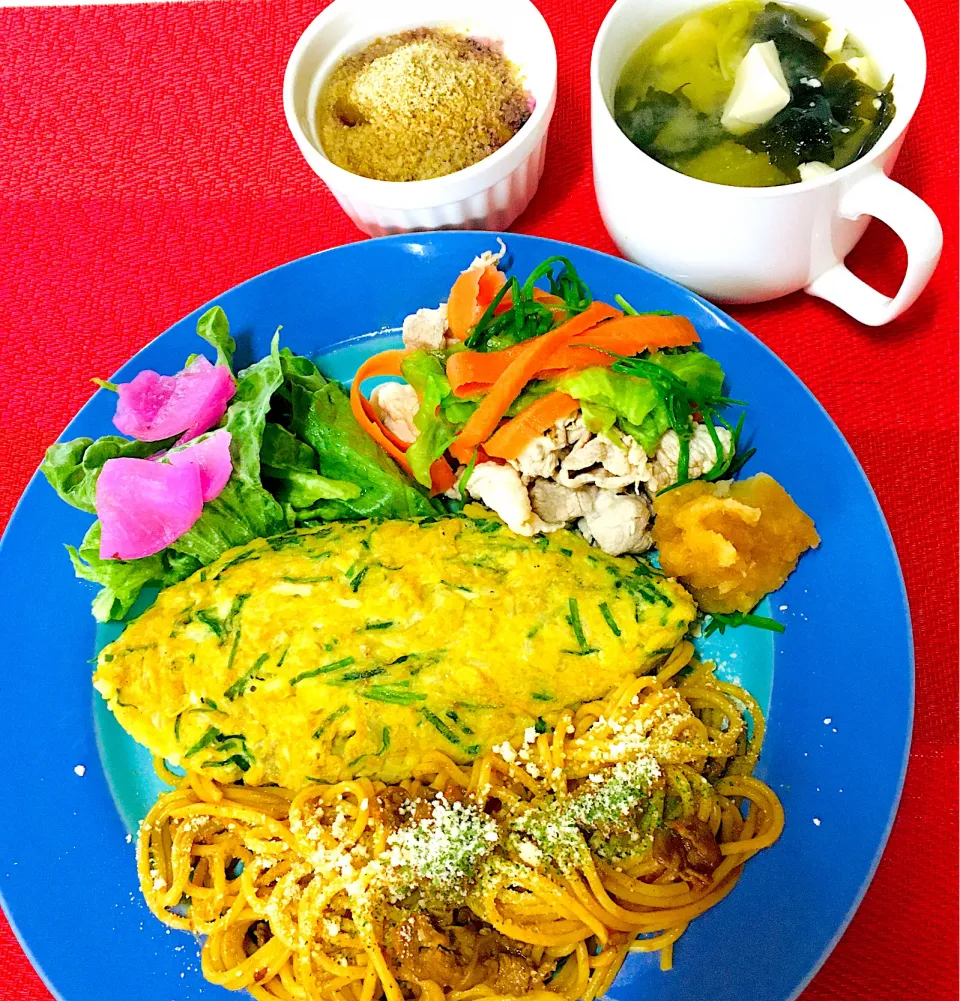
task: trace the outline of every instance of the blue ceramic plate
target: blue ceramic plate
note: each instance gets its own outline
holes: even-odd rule
[[[767,471],[783,484],[815,521],[823,541],[769,603],[769,612],[788,625],[780,636],[743,629],[712,638],[708,650],[728,677],[742,681],[769,709],[769,731],[758,773],[782,798],[788,820],[781,840],[750,862],[735,892],[693,924],[676,947],[674,971],[660,974],[653,956],[632,955],[611,992],[614,999],[654,1001],[785,1001],[796,996],[827,957],[864,893],[886,842],[901,789],[912,723],[913,673],[909,614],[896,554],[875,497],[850,448],[813,396],[767,348],[721,311],[679,286],[621,260],[558,242],[506,234],[513,272],[524,275],[549,254],[567,254],[598,298],[609,301],[619,291],[640,310],[666,309],[691,317],[708,352],[723,363],[731,396],[749,401],[747,433],[759,452],[747,469]],[[0,604],[5,653],[0,682],[0,750],[11,787],[0,828],[0,888],[2,903],[30,957],[55,995],[65,1001],[180,1001],[237,998],[202,980],[195,939],[163,928],[141,903],[129,834],[159,789],[146,756],[103,711],[90,685],[90,660],[101,637],[89,612],[92,589],[74,578],[62,543],[79,541],[90,518],[64,505],[38,474],[25,492],[0,546]],[[394,342],[405,314],[444,299],[454,277],[476,254],[495,245],[493,234],[452,232],[368,241],[304,258],[252,279],[218,298],[239,338],[241,363],[263,355],[278,324],[285,346],[317,358],[326,372],[347,381],[363,357]],[[202,307],[155,340],[117,374],[121,382],[145,367],[172,373],[201,345],[193,331]],[[64,438],[109,433],[116,398],[99,391],[65,431]]]

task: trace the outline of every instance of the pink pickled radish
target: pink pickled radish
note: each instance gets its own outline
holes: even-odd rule
[[[235,391],[235,382],[226,366],[214,365],[200,355],[185,369],[172,376],[161,375],[151,370],[142,371],[130,382],[117,385],[118,403],[113,423],[121,432],[142,441],[158,441],[183,432],[180,442],[185,442],[205,432],[221,419]]]
[[[162,460],[176,466],[195,465],[199,470],[203,503],[212,500],[220,494],[232,474],[232,463],[230,451],[231,433],[225,429],[218,429],[202,440],[194,441],[181,448],[174,449],[165,455]]]
[[[144,459],[118,457],[105,461],[96,485],[96,510],[101,523],[100,558],[130,560],[152,555],[159,552],[190,529],[200,517],[203,504],[199,464],[176,465]]]

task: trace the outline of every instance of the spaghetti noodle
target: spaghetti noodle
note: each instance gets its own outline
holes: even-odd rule
[[[247,988],[260,1001],[403,1001],[471,1001],[524,996],[532,1001],[591,1000],[605,994],[629,951],[659,952],[662,969],[670,969],[673,945],[693,919],[730,893],[747,859],[777,839],[783,827],[783,809],[772,790],[751,776],[764,736],[763,714],[748,692],[714,678],[712,666],[694,661],[691,643],[678,645],[657,674],[632,679],[606,698],[562,715],[552,728],[539,722],[516,741],[503,743],[465,769],[435,751],[424,757],[413,778],[393,787],[364,778],[299,790],[219,784],[202,775],[161,773],[178,787],[161,796],[140,829],[138,861],[142,891],[152,911],[166,924],[206,935],[201,966],[208,980],[231,989]]]

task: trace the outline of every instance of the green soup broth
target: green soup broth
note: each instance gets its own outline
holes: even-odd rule
[[[893,80],[883,81],[874,62],[853,35],[809,10],[750,0],[737,0],[681,17],[657,30],[641,44],[624,68],[615,94],[614,113],[618,126],[636,146],[666,166],[698,179],[736,186],[772,186],[801,182],[800,164],[821,164],[836,170],[857,160],[873,147],[894,117]],[[721,122],[741,65],[753,45],[773,42],[789,95],[788,104],[765,121],[733,133]],[[828,173],[824,168],[804,168],[804,173]]]

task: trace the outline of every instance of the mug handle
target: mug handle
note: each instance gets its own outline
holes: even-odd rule
[[[894,231],[906,247],[908,260],[906,273],[900,288],[893,298],[884,295],[854,275],[841,261],[831,267],[807,286],[804,291],[833,303],[863,324],[879,326],[892,321],[912,305],[928,282],[939,259],[943,240],[941,225],[933,210],[914,193],[885,175],[881,169],[877,169],[850,187],[840,198],[839,213],[842,218],[853,220],[868,215],[881,220]]]

